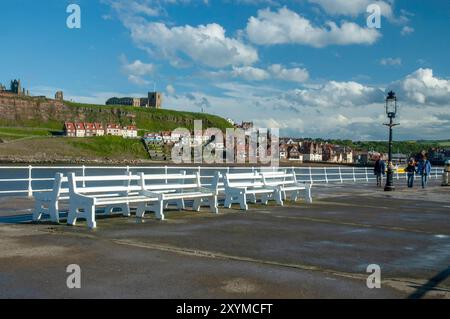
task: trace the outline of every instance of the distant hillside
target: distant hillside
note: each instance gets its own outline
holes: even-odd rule
[[[76,103],[66,101],[62,102],[54,100],[42,98],[21,97],[9,95],[0,95],[0,126],[17,127],[35,127],[48,128],[58,130],[63,130],[64,121],[99,122],[108,123],[106,122],[117,123],[124,125],[135,123],[139,129],[143,129],[151,131],[168,130],[172,130],[178,127],[184,127],[193,130],[194,120],[203,120],[203,128],[215,127],[223,130],[231,125],[224,119],[218,116],[201,113],[185,112],[163,109],[154,109],[140,108],[129,106],[114,106],[96,105]]]

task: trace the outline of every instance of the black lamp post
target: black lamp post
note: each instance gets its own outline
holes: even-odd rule
[[[389,123],[383,125],[389,126],[389,139],[388,156],[387,173],[386,184],[384,190],[387,191],[391,191],[395,190],[393,183],[393,175],[392,150],[392,128],[398,124],[393,123],[395,117],[397,112],[397,101],[395,93],[391,90],[386,98],[386,114],[389,119]]]

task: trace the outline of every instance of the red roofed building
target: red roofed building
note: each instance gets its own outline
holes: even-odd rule
[[[115,124],[107,124],[106,131],[106,135],[118,136],[122,136],[122,130],[120,126],[121,125]]]
[[[85,136],[88,137],[97,135],[96,134],[96,129],[94,123],[84,123],[85,132]]]
[[[84,124],[82,123],[75,123],[75,127],[76,137],[84,137],[85,135],[85,131]]]
[[[102,123],[94,123],[96,132],[96,136],[104,136],[105,132],[105,131],[104,127]]]
[[[76,131],[74,123],[70,122],[65,122],[65,123],[64,127],[65,135],[71,137],[75,137],[76,135]]]

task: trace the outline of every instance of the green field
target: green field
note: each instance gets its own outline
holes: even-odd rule
[[[67,138],[67,143],[79,149],[82,153],[86,152],[95,156],[102,157],[117,157],[124,154],[138,159],[148,159],[148,155],[143,145],[143,142],[139,139],[127,139],[116,136],[103,136],[99,137],[77,138],[75,139]]]

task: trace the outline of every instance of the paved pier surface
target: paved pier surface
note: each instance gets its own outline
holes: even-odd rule
[[[167,212],[165,221],[156,221],[151,213],[143,220],[118,216],[97,218],[97,230],[88,230],[82,220],[74,227],[44,223],[34,224],[29,222],[32,201],[26,198],[0,198],[0,297],[5,298],[193,298],[450,298],[450,190],[432,182],[428,189],[408,189],[401,185],[395,192],[386,193],[370,184],[322,185],[313,187],[313,204],[287,202],[284,207],[251,205],[248,212],[221,208],[219,214],[171,211]],[[80,264],[82,275],[82,289],[68,289],[66,285],[66,267],[70,264]],[[381,289],[368,289],[366,285],[366,266],[377,263],[381,268]]]

